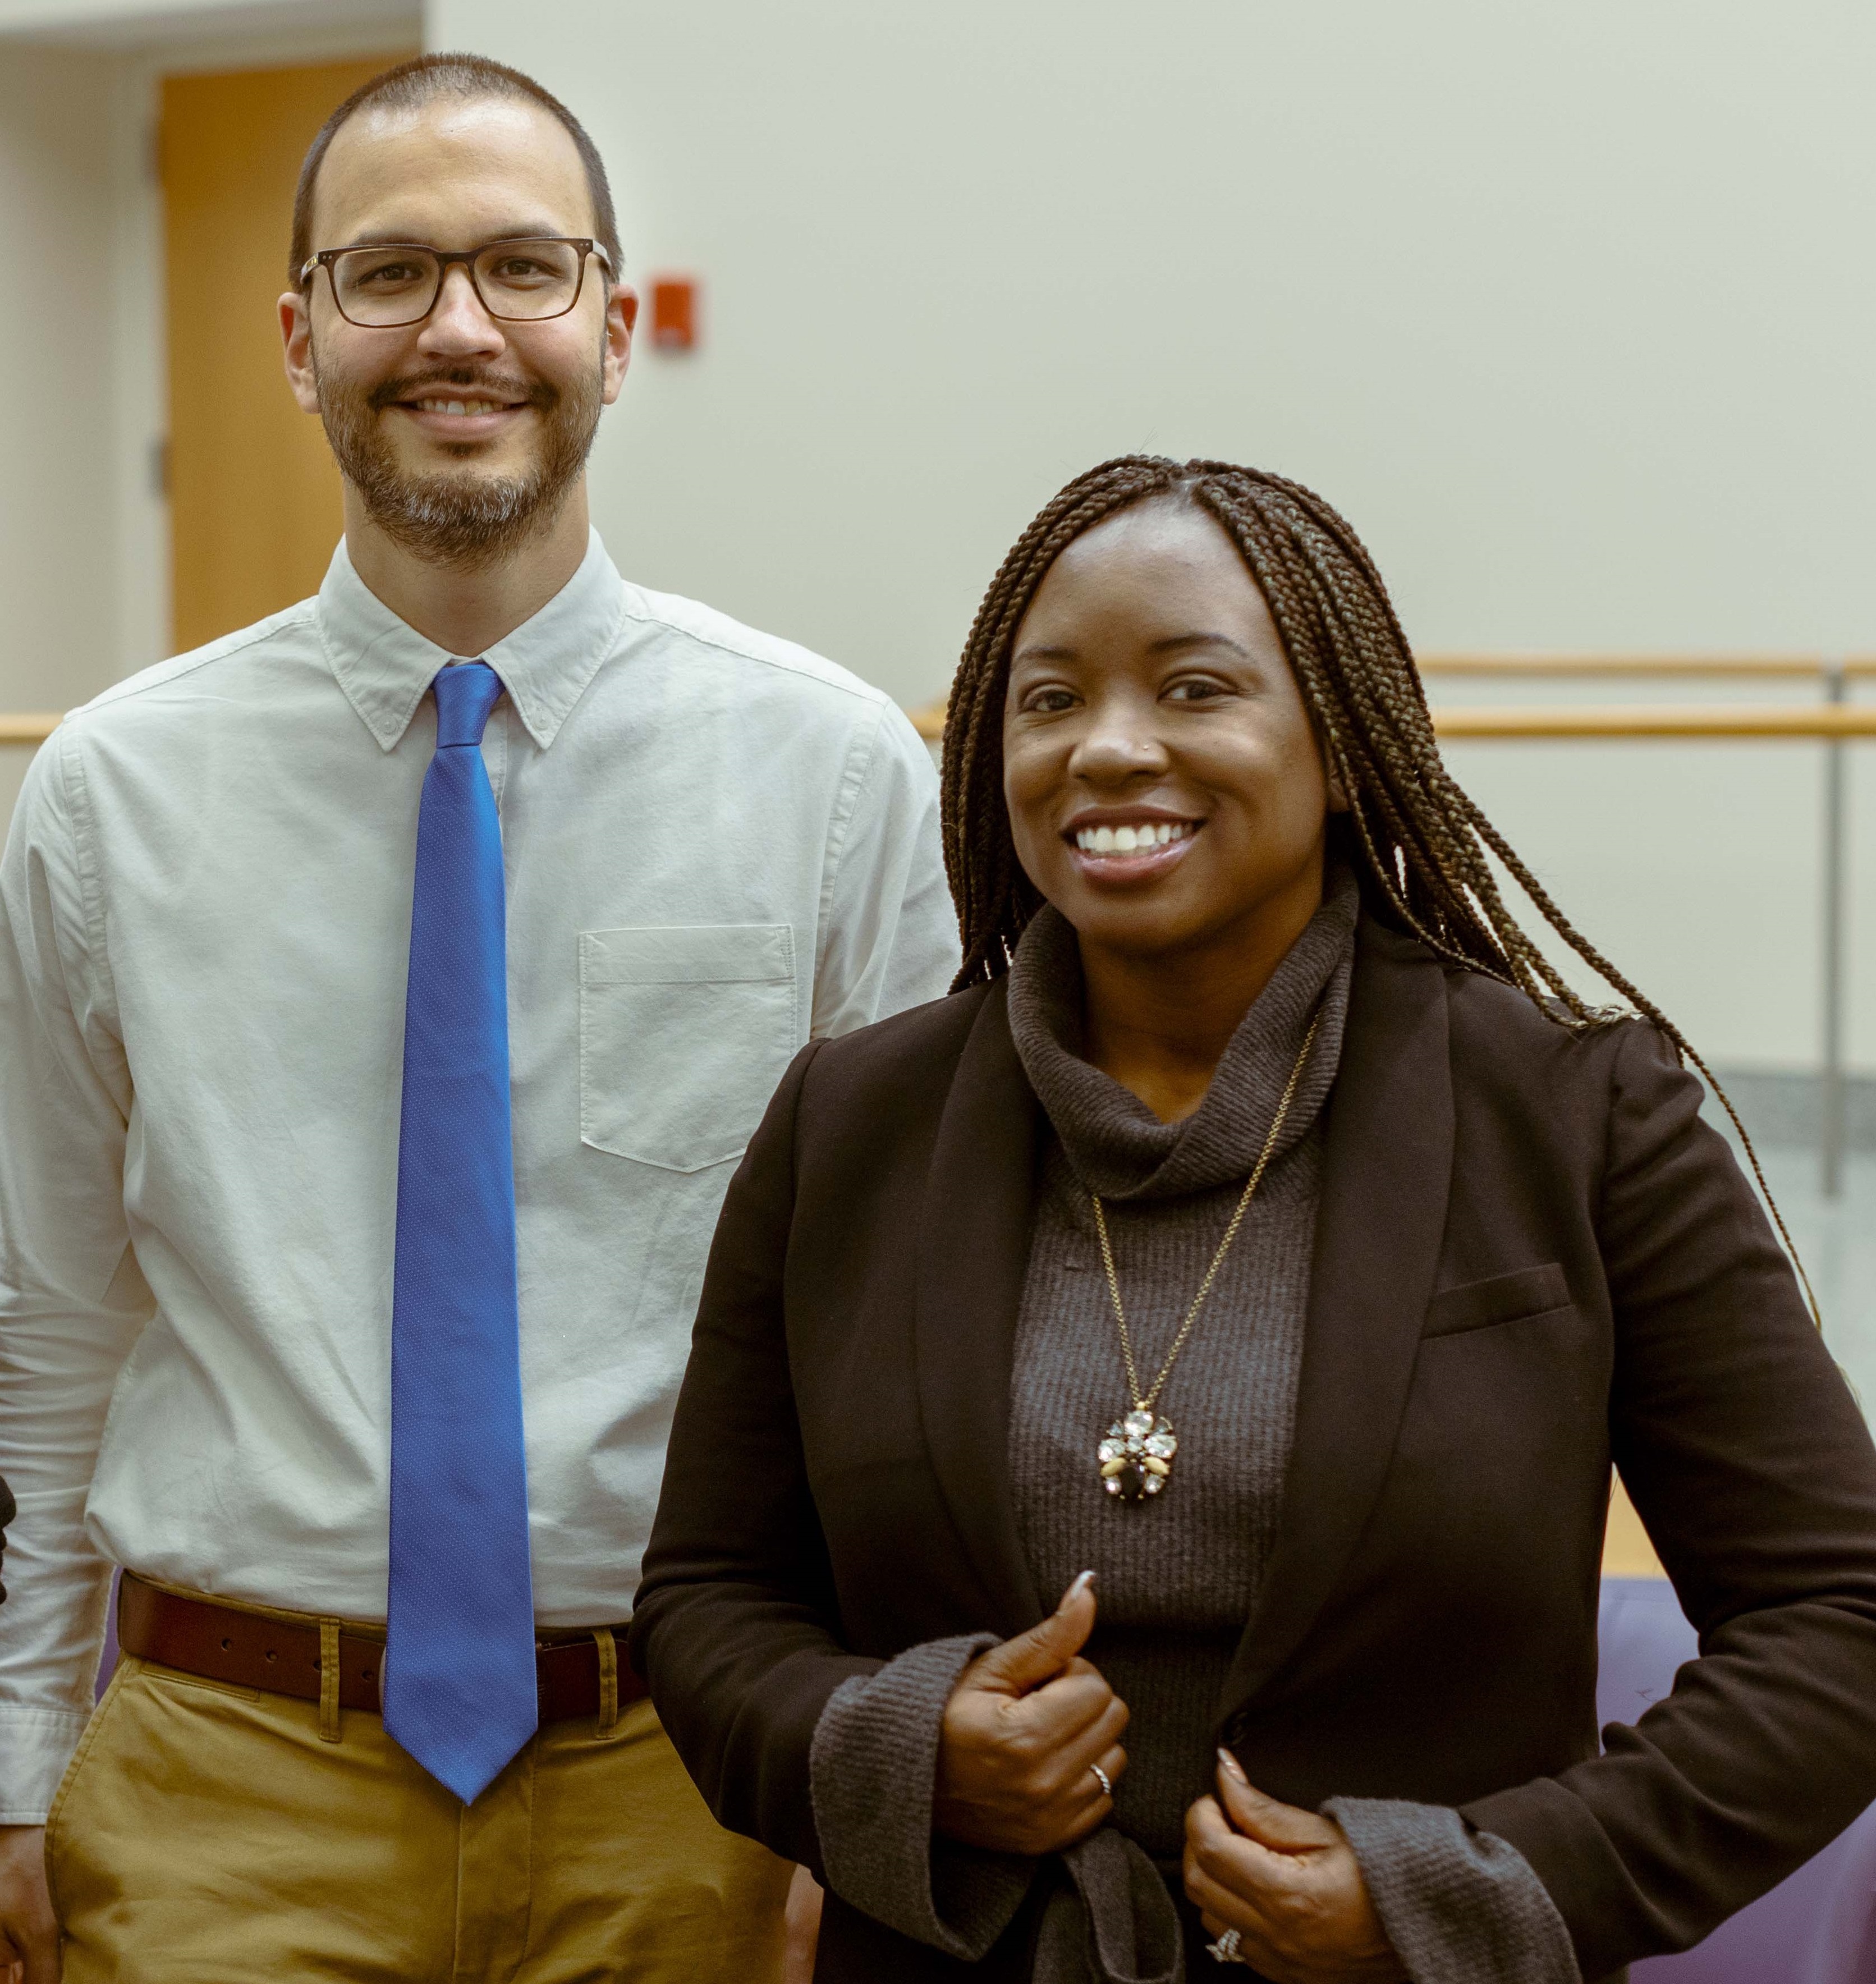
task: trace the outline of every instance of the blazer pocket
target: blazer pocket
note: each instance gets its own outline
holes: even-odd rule
[[[791,925],[655,926],[581,933],[579,941],[581,1139],[588,1147],[675,1172],[691,1173],[739,1158],[796,1047],[795,962]]]
[[[1568,1284],[1560,1266],[1553,1262],[1439,1291],[1430,1300],[1422,1339],[1466,1333],[1572,1306]]]

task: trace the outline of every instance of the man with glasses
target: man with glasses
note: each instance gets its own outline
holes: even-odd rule
[[[778,1974],[789,1868],[709,1820],[621,1652],[707,1247],[730,1169],[797,1047],[943,992],[956,960],[929,758],[887,699],[814,655],[621,579],[588,525],[583,468],[601,411],[621,390],[634,324],[603,169],[578,122],[530,80],[474,57],[437,56],[380,76],[333,114],[307,160],[280,316],[293,390],[323,421],[344,477],[346,535],[317,598],[123,683],[65,722],[35,762],[0,874],[0,1467],[18,1493],[0,1644],[0,1960],[72,1984],[156,1979],[759,1979]],[[87,1718],[110,1563],[124,1566],[118,1678]]]

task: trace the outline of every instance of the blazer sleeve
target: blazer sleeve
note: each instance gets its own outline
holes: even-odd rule
[[[1536,1870],[1570,1929],[1584,1976],[1599,1977],[1643,1955],[1687,1946],[1820,1850],[1876,1798],[1876,1456],[1860,1409],[1811,1321],[1768,1222],[1727,1145],[1699,1116],[1701,1090],[1653,1027],[1626,1025],[1612,1058],[1606,1157],[1597,1225],[1616,1334],[1609,1423],[1613,1456],[1700,1640],[1700,1656],[1633,1728],[1611,1725],[1600,1758],[1466,1807],[1469,1821],[1513,1844]]]
[[[827,1550],[807,1477],[787,1357],[782,1285],[795,1195],[795,1143],[799,1098],[820,1042],[811,1042],[796,1057],[771,1103],[727,1193],[709,1258],[689,1362],[675,1410],[662,1490],[632,1620],[629,1651],[682,1759],[719,1823],[821,1872],[810,1794],[810,1753],[822,1708],[843,1681],[877,1672],[882,1662],[847,1654],[840,1644]]]

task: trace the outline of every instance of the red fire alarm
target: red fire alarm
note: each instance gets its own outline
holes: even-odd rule
[[[650,282],[652,344],[656,350],[686,351],[695,349],[697,340],[697,283],[694,278],[684,276],[654,276]]]

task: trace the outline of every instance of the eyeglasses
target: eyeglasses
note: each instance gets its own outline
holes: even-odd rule
[[[610,280],[613,273],[605,250],[588,237],[532,237],[501,241],[472,250],[442,251],[422,244],[394,243],[320,251],[301,266],[300,282],[309,285],[320,267],[327,269],[336,306],[347,321],[362,327],[400,327],[422,321],[436,305],[446,271],[451,264],[463,263],[479,300],[490,317],[501,321],[539,321],[570,313],[579,300],[588,255],[598,261]]]

